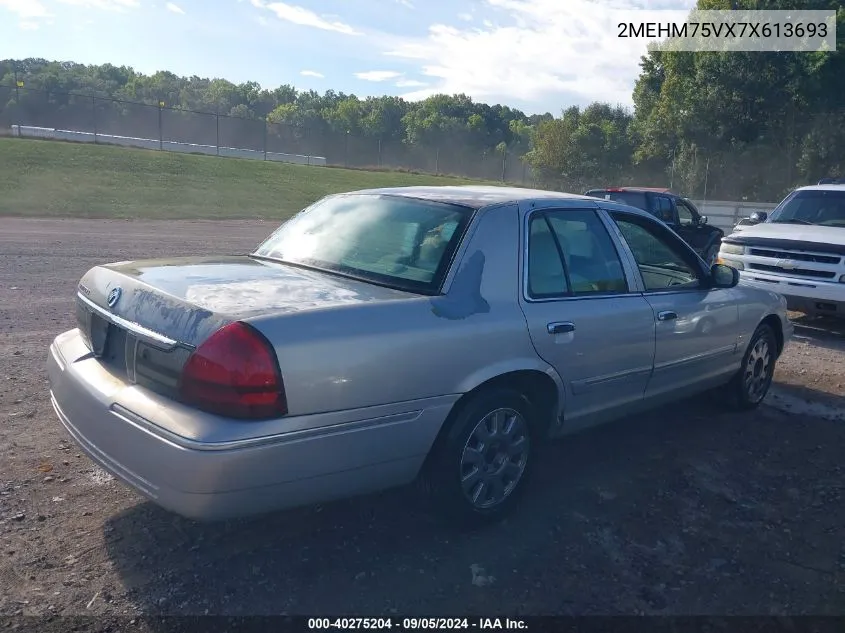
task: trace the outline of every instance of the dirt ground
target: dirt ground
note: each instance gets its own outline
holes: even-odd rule
[[[635,614],[845,614],[845,516],[843,462],[845,451],[845,327],[799,320],[797,336],[780,361],[776,386],[765,407],[750,415],[726,414],[714,402],[698,399],[581,434],[554,445],[520,511],[508,521],[476,533],[453,532],[428,517],[405,490],[247,521],[200,526],[158,510],[93,466],[68,439],[49,405],[45,363],[49,341],[73,325],[72,300],[77,279],[90,267],[100,262],[167,255],[246,252],[275,227],[269,222],[160,222],[0,219],[0,615],[275,614]]]

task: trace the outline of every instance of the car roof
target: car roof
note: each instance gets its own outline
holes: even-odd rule
[[[358,190],[347,193],[352,194],[387,195],[429,200],[447,203],[458,204],[476,209],[494,204],[536,199],[550,199],[583,200],[595,203],[595,198],[583,195],[552,191],[525,188],[498,186],[408,186]]]
[[[655,192],[664,193],[677,196],[669,188],[649,187],[641,187],[625,186],[623,187],[610,187],[591,189],[590,191],[612,191],[629,192]]]
[[[801,187],[797,188],[796,191],[802,191],[806,190],[811,191],[845,191],[845,184],[825,184],[821,185],[813,185]]]

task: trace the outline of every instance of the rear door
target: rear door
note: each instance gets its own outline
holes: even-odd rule
[[[635,273],[628,260],[620,257],[617,242],[595,208],[563,208],[550,206],[528,211],[523,221],[523,288],[520,300],[533,344],[538,354],[558,371],[566,386],[565,416],[567,429],[579,428],[613,417],[622,409],[641,400],[651,372],[654,355],[655,322],[651,306],[636,289],[632,278]]]

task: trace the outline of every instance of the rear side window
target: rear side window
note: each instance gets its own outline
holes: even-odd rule
[[[628,286],[620,259],[611,238],[601,220],[591,211],[567,211],[543,211],[532,216],[529,237],[529,293],[532,298],[539,298],[628,292]]]
[[[601,190],[594,190],[587,193],[591,196],[617,202],[638,208],[646,211],[650,211],[647,198],[645,192],[612,191]]]
[[[658,218],[667,223],[672,223],[674,220],[672,203],[671,199],[665,196],[655,196],[655,211]]]

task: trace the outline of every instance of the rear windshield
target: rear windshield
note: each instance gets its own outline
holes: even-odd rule
[[[641,192],[617,191],[594,190],[586,192],[588,196],[614,201],[638,208],[642,210],[649,211],[647,199],[645,193]]]
[[[793,192],[772,212],[770,222],[779,223],[810,224],[826,226],[845,227],[845,191],[826,190],[805,190]]]
[[[361,194],[346,194],[323,199],[287,221],[257,249],[253,255],[345,275],[400,289],[429,294],[438,292],[459,242],[471,217],[472,210],[465,207],[396,196]]]

